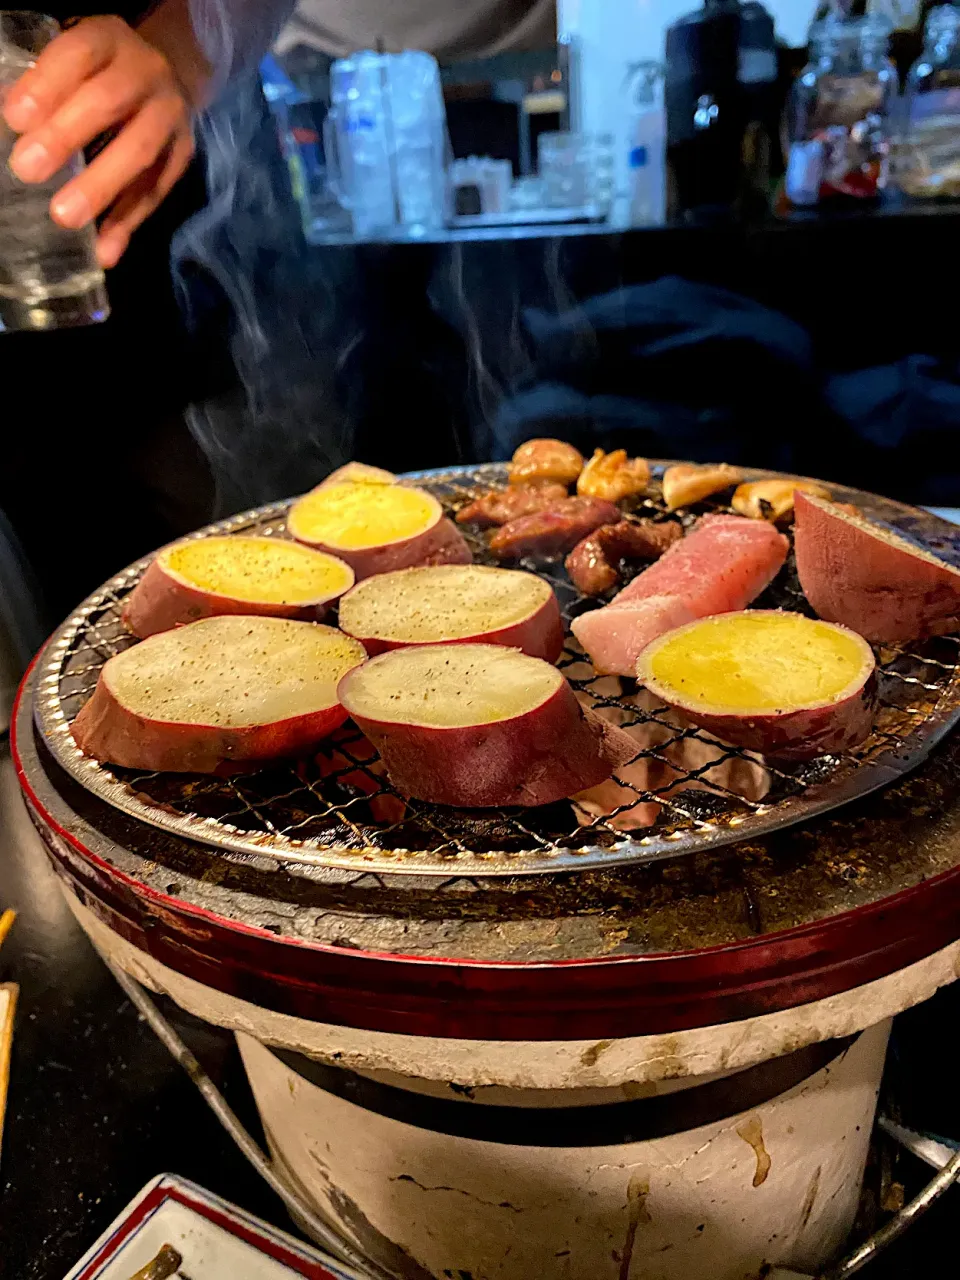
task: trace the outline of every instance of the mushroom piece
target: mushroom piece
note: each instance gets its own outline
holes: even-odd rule
[[[663,495],[668,512],[700,502],[713,495],[741,483],[744,474],[738,468],[725,464],[679,464],[668,468],[663,477]]]
[[[734,494],[732,505],[737,514],[754,519],[765,519],[776,523],[787,519],[792,516],[794,508],[794,495],[798,490],[831,501],[830,491],[817,482],[798,479],[771,479],[741,484]]]
[[[509,474],[509,484],[514,485],[551,484],[559,483],[568,486],[577,480],[583,468],[584,462],[583,457],[575,447],[557,439],[533,439],[520,446],[514,454]]]

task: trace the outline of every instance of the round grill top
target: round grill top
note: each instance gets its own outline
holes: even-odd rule
[[[136,642],[119,621],[123,602],[150,561],[145,559],[119,574],[85,602],[56,633],[41,658],[35,701],[36,722],[59,764],[94,795],[129,815],[182,838],[283,862],[388,874],[506,876],[663,861],[763,835],[840,806],[885,785],[917,766],[960,718],[960,641],[951,637],[879,652],[880,708],[872,738],[854,751],[792,767],[768,766],[769,790],[759,795],[756,762],[699,730],[678,724],[668,712],[636,699],[632,682],[598,676],[577,650],[568,646],[559,664],[578,691],[598,705],[615,710],[623,723],[649,725],[651,744],[638,754],[670,763],[676,773],[660,791],[626,793],[625,807],[639,800],[659,807],[659,817],[651,828],[624,834],[605,817],[582,826],[569,802],[528,810],[463,811],[401,800],[363,750],[359,734],[346,732],[312,761],[283,762],[249,775],[227,779],[141,772],[98,765],[77,750],[69,729],[109,657]],[[834,485],[835,494],[942,557],[960,561],[960,531],[921,510]],[[433,492],[450,512],[506,478],[505,467],[494,465],[410,475],[404,478]],[[283,538],[286,502],[238,516],[200,531],[194,536],[243,532]],[[558,594],[566,623],[594,604],[573,589],[560,562],[523,564],[549,581]],[[759,606],[806,611],[791,558]],[[477,563],[493,563],[481,535],[471,539]],[[666,514],[658,495],[645,499],[646,514]],[[680,511],[674,517],[688,523],[696,514]],[[704,503],[695,513],[726,508]]]

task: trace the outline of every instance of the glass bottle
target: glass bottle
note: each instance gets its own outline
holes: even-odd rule
[[[902,117],[902,133],[898,140],[895,175],[898,185],[910,195],[924,198],[960,196],[960,9],[945,4],[929,12],[925,30],[925,46],[921,56],[908,73]]]
[[[788,108],[787,128],[790,144],[786,183],[787,198],[795,205],[811,205],[838,197],[862,200],[876,197],[886,183],[892,111],[897,98],[897,70],[888,55],[890,24],[872,15],[852,19],[833,13],[810,29],[810,61],[795,83]]]

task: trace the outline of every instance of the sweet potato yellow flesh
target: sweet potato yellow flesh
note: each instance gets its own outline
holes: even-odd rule
[[[235,728],[276,723],[336,705],[338,680],[367,656],[359,643],[332,628],[309,623],[263,617],[230,616],[207,619],[151,638],[113,658],[104,672],[113,695],[122,705],[146,720]]]
[[[213,537],[186,542],[161,553],[161,561],[166,568],[198,589],[242,601],[283,604],[302,604],[329,599],[348,590],[353,581],[353,574],[347,565],[333,557],[286,540],[262,537]]]
[[[669,635],[646,660],[645,670],[656,690],[675,690],[677,704],[706,712],[763,713],[828,705],[842,697],[863,680],[867,651],[859,638],[829,625],[789,613],[748,612],[710,618]]]
[[[531,573],[480,566],[439,566],[413,568],[371,578],[360,584],[341,605],[341,624],[350,635],[383,638],[403,644],[432,644],[491,633],[522,623],[548,602],[552,592],[548,584]]]
[[[352,551],[375,547],[413,537],[430,529],[440,519],[441,510],[436,500],[426,492],[397,485],[348,482],[322,486],[298,501],[291,510],[288,525],[293,536],[310,543]]]
[[[350,681],[350,697],[345,703],[350,713],[370,720],[440,728],[452,728],[490,724],[517,718],[544,704],[565,683],[561,673],[547,664],[508,649],[484,645],[462,645],[437,650],[430,648],[409,648],[392,651],[374,660]]]
[[[322,483],[325,487],[346,482],[369,484],[396,484],[397,476],[390,472],[383,469],[356,462],[350,462],[332,472]]]

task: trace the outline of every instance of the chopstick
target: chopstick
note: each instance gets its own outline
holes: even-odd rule
[[[5,1012],[0,1027],[0,1148],[2,1148],[2,1142],[9,1082],[9,1074],[14,1020],[19,989],[15,983],[0,984],[0,1009],[5,1005]]]
[[[0,984],[0,1007],[3,1011],[3,1016],[0,1022],[0,1148],[1,1150],[9,1085],[9,1078],[13,1030],[19,988],[15,983]],[[0,946],[1,948],[12,927],[16,918],[16,912],[8,908],[0,917]]]
[[[2,946],[16,918],[16,911],[9,909],[0,914],[0,946]]]

